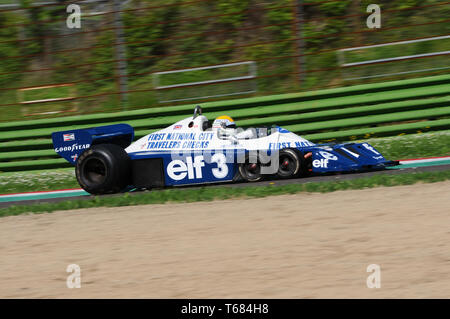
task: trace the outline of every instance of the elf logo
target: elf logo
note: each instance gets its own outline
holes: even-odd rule
[[[179,160],[174,160],[170,162],[167,166],[167,173],[170,178],[176,181],[180,181],[186,178],[186,177],[190,180],[203,178],[203,168],[205,165],[204,156],[198,155],[193,158],[191,157],[186,157],[185,161]],[[229,172],[229,168],[228,168],[225,155],[221,153],[215,153],[211,158],[211,164],[215,164],[211,170],[213,176],[218,179],[223,179],[227,177]]]
[[[174,180],[179,181],[185,179],[187,175],[190,180],[195,178],[200,179],[202,178],[202,169],[205,165],[203,156],[195,156],[193,160],[192,157],[187,157],[185,162],[181,160],[175,160],[169,163],[167,167],[167,172],[169,177]]]
[[[328,168],[328,159],[317,159],[312,162],[313,167],[318,168]]]
[[[327,160],[331,160],[333,161],[338,160],[338,157],[335,155],[331,153],[324,151],[320,151],[319,153],[323,158]]]

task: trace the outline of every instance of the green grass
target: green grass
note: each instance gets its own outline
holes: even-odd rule
[[[233,198],[256,198],[286,194],[294,194],[302,192],[315,192],[326,193],[340,190],[361,189],[383,186],[389,186],[408,185],[421,182],[430,183],[444,181],[450,179],[450,170],[438,172],[428,172],[407,174],[391,175],[384,174],[380,175],[343,181],[312,182],[308,183],[277,186],[272,185],[266,186],[222,187],[204,187],[196,189],[175,189],[157,190],[135,194],[128,193],[112,197],[98,197],[88,200],[65,201],[57,203],[46,203],[18,206],[11,206],[6,208],[0,209],[0,217],[30,213],[41,213],[65,210],[98,207],[112,207],[153,204],[207,201],[228,199]]]
[[[61,189],[80,188],[75,177],[75,173],[73,168],[69,168],[67,169],[60,169],[45,171],[14,172],[8,173],[0,173],[0,194],[5,194],[25,192],[53,190]]]
[[[388,159],[395,160],[402,159],[450,155],[450,131],[444,131],[440,132],[428,133],[369,139],[365,141],[370,143]],[[41,190],[41,191],[62,189],[79,188],[73,168],[42,171],[36,171],[0,173],[0,194],[5,194],[27,192]]]
[[[369,143],[382,153],[385,158],[396,160],[414,158],[440,156],[450,156],[450,130],[443,131],[428,133],[424,133],[389,137],[368,139],[364,141]]]

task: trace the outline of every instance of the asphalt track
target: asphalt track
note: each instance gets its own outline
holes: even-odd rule
[[[332,174],[284,180],[278,179],[267,180],[259,182],[249,183],[244,182],[236,183],[224,183],[211,185],[207,187],[239,187],[276,185],[299,184],[311,182],[338,181],[362,178],[382,174],[402,174],[416,172],[428,172],[450,170],[450,157],[441,157],[439,158],[431,158],[408,160],[400,161],[401,165],[381,170],[354,173]],[[55,191],[0,195],[0,208],[16,205],[25,205],[41,203],[52,203],[71,200],[88,200],[96,197],[91,195],[80,189],[62,190]],[[175,187],[178,189],[192,189],[204,187],[206,185],[198,186],[191,186]],[[104,197],[122,196],[121,192],[120,194],[102,195]],[[132,196],[136,194],[142,194],[142,191],[128,192]]]

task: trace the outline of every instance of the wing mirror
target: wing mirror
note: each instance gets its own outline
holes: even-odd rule
[[[238,144],[238,138],[233,134],[231,134],[225,130],[221,129],[219,129],[218,131],[217,129],[217,134],[218,138],[224,140],[228,140],[232,142],[234,144]]]
[[[194,119],[199,115],[202,115],[202,107],[201,109],[200,105],[197,105],[194,110],[193,120]]]

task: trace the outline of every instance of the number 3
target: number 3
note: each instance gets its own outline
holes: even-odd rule
[[[215,153],[211,158],[211,162],[213,163],[217,163],[217,168],[212,168],[212,172],[215,178],[222,179],[226,177],[228,173],[228,167],[226,164],[226,158],[224,154],[220,153]]]

